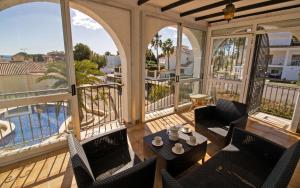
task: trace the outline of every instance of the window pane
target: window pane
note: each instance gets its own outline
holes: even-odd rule
[[[242,80],[243,76],[243,70],[246,58],[247,41],[248,41],[246,37],[238,37],[236,38],[229,38],[215,39],[213,42],[212,60],[211,64],[212,72],[212,76],[213,78],[229,80]]]
[[[23,106],[19,106],[1,109],[0,110],[0,120],[2,128],[0,136],[0,151],[8,147],[12,149],[25,146],[30,146],[44,142],[44,143],[55,142],[59,141],[60,135],[63,133],[68,131],[68,125],[70,121],[70,101],[57,101],[59,102],[44,103],[40,103]]]
[[[203,62],[204,44],[205,32],[197,30],[184,27],[183,29],[182,44],[181,55],[181,59],[180,63],[181,63],[180,73],[181,79],[186,78],[199,78],[200,76],[200,72],[202,72],[201,67],[203,66]]]
[[[65,91],[68,86],[67,71],[65,59],[63,32],[62,25],[60,4],[56,3],[40,2],[38,3],[28,3],[22,4],[0,11],[0,39],[1,43],[0,48],[0,100],[24,97]]]

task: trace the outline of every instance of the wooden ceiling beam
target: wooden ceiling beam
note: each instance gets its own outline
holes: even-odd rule
[[[287,2],[291,2],[293,0],[270,0],[268,1],[267,1],[259,3],[249,5],[237,8],[236,7],[236,12],[240,12],[244,11],[251,10],[258,8],[260,8],[264,7],[278,4]],[[197,17],[196,16],[195,21],[197,21],[207,19],[224,15],[223,11],[221,12],[220,12],[208,15]]]
[[[274,12],[285,10],[287,10],[295,8],[299,8],[300,7],[300,3],[299,5],[295,5],[279,8],[273,9],[259,12],[247,14],[234,17],[234,19],[242,18],[247,17],[258,15],[269,13]],[[225,21],[225,19],[220,19],[218,20],[211,21],[208,23],[213,23],[223,21]]]
[[[140,6],[141,5],[149,1],[150,0],[138,0],[137,4]]]
[[[163,12],[179,6],[181,6],[187,3],[194,1],[195,0],[179,0],[175,2],[165,6],[161,8],[162,13]]]
[[[197,13],[208,10],[214,8],[226,5],[227,3],[227,1],[221,1],[219,2],[218,2],[211,4],[201,7],[197,8],[184,12],[180,13],[181,18],[182,17]],[[232,3],[240,1],[241,0],[232,0]]]

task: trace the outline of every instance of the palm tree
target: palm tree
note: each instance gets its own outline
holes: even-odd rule
[[[160,71],[159,58],[158,59],[159,54],[158,53],[158,49],[162,46],[162,42],[161,38],[162,36],[157,33],[151,41],[150,43],[152,48],[153,47],[156,51],[156,56],[158,67],[158,72]]]
[[[85,60],[81,61],[75,61],[75,69],[76,85],[79,86],[85,84],[95,84],[100,82],[100,81],[95,75],[101,76],[105,74],[98,69],[98,64],[92,62],[89,60]],[[37,79],[37,83],[45,80],[53,80],[54,82],[52,86],[52,88],[64,88],[68,87],[68,81],[66,63],[64,62],[58,61],[60,62],[55,62],[47,64],[46,70],[45,74]],[[83,112],[84,104],[81,90],[78,90],[77,95],[78,100],[80,108],[79,111],[79,115],[81,121],[83,118]]]
[[[170,69],[169,61],[170,55],[172,55],[174,53],[175,47],[173,46],[173,42],[169,37],[167,40],[162,43],[162,48],[163,54],[167,56],[168,70]]]

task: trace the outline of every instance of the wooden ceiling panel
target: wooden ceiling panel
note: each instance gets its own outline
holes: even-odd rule
[[[148,4],[158,7],[160,7],[160,8],[168,5],[172,3],[176,2],[176,0],[152,0],[148,1]]]
[[[250,10],[242,11],[243,12],[238,12],[236,13],[237,17],[239,15],[243,15],[257,12],[261,12],[267,10],[275,9],[283,7],[291,6],[292,5],[296,5],[300,3],[294,2],[284,2],[286,3],[282,3],[274,5],[263,7]]]
[[[224,0],[166,0],[150,0],[145,3],[152,5],[156,7],[163,8],[164,6],[163,12],[167,12],[171,11],[182,15],[183,16],[189,16],[190,19],[201,18],[197,20],[202,20],[210,22],[218,20],[222,20],[223,18],[222,12],[225,7],[224,3]],[[243,16],[247,15],[266,11],[267,14],[271,10],[275,9],[280,11],[283,7],[287,7],[291,6],[300,5],[300,0],[291,0],[287,2],[282,2],[279,0],[235,0],[234,4],[238,11],[234,14],[237,16]],[[193,11],[193,14],[181,14],[196,9],[201,10],[200,12]],[[177,5],[170,8],[171,7],[167,5]],[[273,3],[279,3],[278,5]],[[262,5],[264,7],[258,7]],[[203,7],[202,11],[200,7]],[[270,4],[274,4],[275,5],[270,5]],[[212,8],[212,6],[216,6]],[[258,6],[257,8],[254,6]],[[281,0],[286,1],[288,0]]]
[[[292,2],[287,2],[274,5],[258,8],[244,11],[238,12],[235,13],[235,16],[238,16],[251,14],[259,12],[263,12],[264,11],[276,9],[284,7],[286,7],[294,5],[298,5],[299,3],[296,1],[290,1]],[[211,21],[219,20],[223,19],[223,16],[219,16],[215,17],[206,19],[203,20],[210,22]]]
[[[234,4],[236,8],[250,5],[255,4],[266,1],[267,0],[244,0],[242,1],[241,1],[233,3]],[[211,9],[207,11],[194,14],[193,13],[193,17],[196,17],[208,15],[220,12],[222,12],[225,7],[226,6],[221,6],[223,7],[219,7]]]
[[[172,10],[178,13],[180,13],[188,11],[196,8],[205,6],[211,4],[222,1],[224,0],[208,0],[210,1],[206,0],[195,0],[193,1],[188,3],[184,5],[177,7],[173,9]]]

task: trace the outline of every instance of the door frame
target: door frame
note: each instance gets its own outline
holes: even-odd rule
[[[244,103],[246,102],[246,97],[247,87],[249,83],[249,78],[251,70],[251,64],[252,66],[251,58],[253,46],[253,35],[252,33],[249,33],[245,34],[234,34],[230,35],[218,36],[210,37],[210,40],[209,55],[206,70],[207,75],[205,91],[207,94],[209,90],[209,83],[216,81],[219,81],[225,83],[234,83],[240,85],[241,91],[240,89],[240,93],[239,102]],[[225,80],[220,80],[213,78],[212,77],[211,67],[212,63],[213,42],[216,39],[218,39],[239,38],[240,37],[245,37],[247,40],[247,47],[245,51],[246,53],[245,62],[242,75],[243,75],[243,79],[241,81]]]

